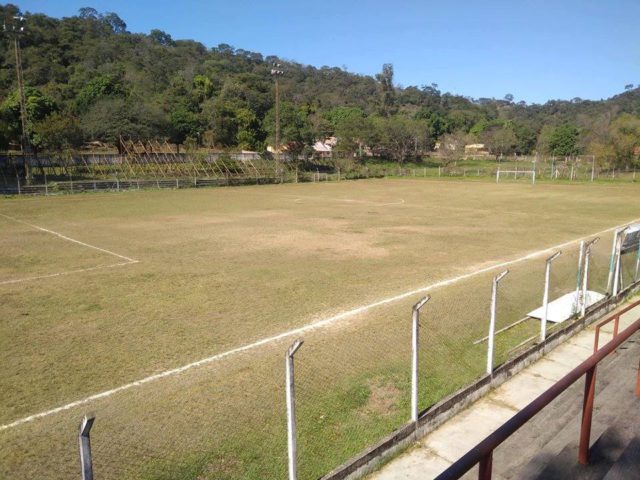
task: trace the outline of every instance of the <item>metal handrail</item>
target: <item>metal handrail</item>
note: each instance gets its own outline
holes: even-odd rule
[[[619,328],[619,321],[621,316],[629,311],[633,309],[640,304],[640,300],[618,311],[613,315],[596,325],[595,329],[594,348],[594,353],[599,349],[599,343],[600,331],[602,327],[608,324],[612,321],[614,321],[613,338],[617,336]]]
[[[579,461],[584,464],[588,463],[588,453],[592,414],[595,392],[596,365],[617,348],[636,332],[640,329],[640,316],[637,320],[610,341],[535,399],[495,431],[474,447],[438,476],[434,480],[452,480],[460,478],[478,463],[479,465],[479,480],[487,480],[491,478],[493,451],[516,431],[584,375],[586,379],[579,452]],[[639,300],[605,321],[610,321],[621,314],[640,305]],[[636,386],[636,394],[640,397],[640,370]]]

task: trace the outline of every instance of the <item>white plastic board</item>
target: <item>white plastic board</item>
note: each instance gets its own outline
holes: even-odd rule
[[[558,323],[562,322],[570,318],[574,315],[577,298],[577,293],[575,291],[564,295],[548,303],[548,312],[547,319],[549,322]],[[602,294],[594,291],[586,291],[586,306],[588,307],[596,303],[606,297]],[[543,305],[542,306],[528,313],[528,316],[540,319],[542,319],[544,311]]]

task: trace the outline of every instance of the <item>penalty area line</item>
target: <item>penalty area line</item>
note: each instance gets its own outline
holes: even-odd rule
[[[113,264],[96,266],[80,269],[59,272],[55,273],[10,280],[0,281],[0,285],[6,285],[49,278],[51,278],[79,273],[87,272],[102,269],[135,264],[140,262],[136,260],[131,261],[123,262]]]
[[[128,262],[132,263],[136,263],[139,261],[132,258],[98,247],[64,235],[58,232],[38,226],[2,213],[0,213],[0,216],[13,221],[47,233],[51,234],[60,238],[83,246],[89,248],[114,256],[122,259]]]
[[[354,316],[380,306],[386,305],[418,294],[422,294],[435,289],[446,286],[492,271],[542,256],[550,252],[617,229],[628,224],[640,221],[639,218],[613,227],[550,247],[527,254],[518,258],[502,262],[428,285],[352,309],[312,323],[232,349],[173,369],[167,370],[115,388],[98,393],[62,406],[28,416],[0,426],[0,431],[6,430],[83,405],[93,402],[136,387],[218,361],[225,358],[294,336],[302,334],[325,327],[345,318]]]

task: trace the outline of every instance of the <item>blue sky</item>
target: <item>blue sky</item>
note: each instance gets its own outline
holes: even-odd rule
[[[380,71],[383,63],[393,63],[395,71],[395,82],[404,86],[437,83],[441,90],[473,97],[502,97],[509,92],[519,101],[542,103],[550,99],[594,99],[607,98],[622,91],[626,84],[640,85],[640,0],[486,0],[482,1],[442,0],[407,1],[373,0],[274,1],[118,0],[13,0],[24,11],[43,13],[56,17],[76,15],[79,8],[90,6],[101,12],[114,11],[126,22],[130,31],[147,33],[155,27],[165,31],[175,39],[192,38],[210,47],[222,43],[319,67],[324,65],[344,67],[350,72],[372,75]]]

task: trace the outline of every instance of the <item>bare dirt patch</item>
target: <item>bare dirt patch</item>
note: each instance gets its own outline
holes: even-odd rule
[[[393,414],[397,409],[402,392],[394,385],[382,379],[373,379],[368,382],[368,386],[370,393],[368,401],[361,409],[361,414],[367,416],[373,414],[384,416]]]

